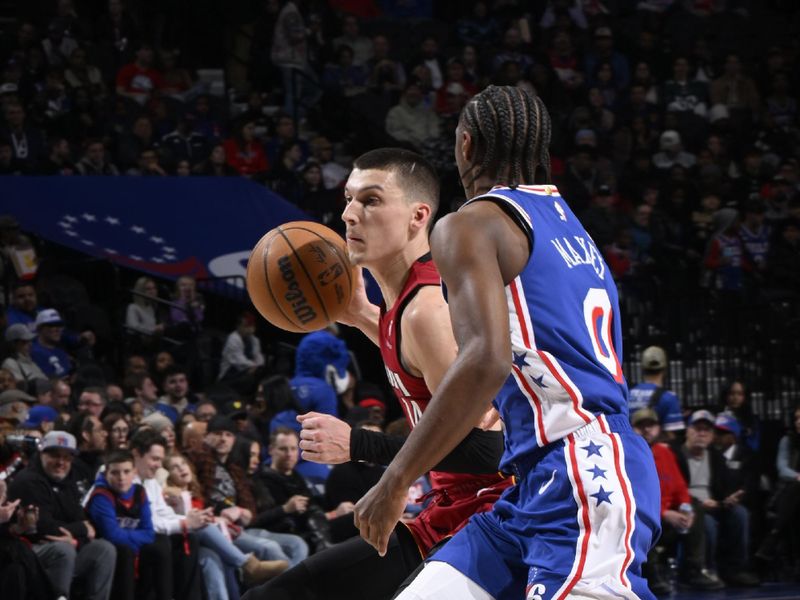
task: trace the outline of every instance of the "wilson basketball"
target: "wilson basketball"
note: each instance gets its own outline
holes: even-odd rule
[[[247,289],[253,303],[262,316],[275,326],[291,332],[309,332],[321,329],[333,322],[346,310],[351,298],[355,281],[354,272],[348,258],[345,241],[334,231],[320,224],[306,221],[295,221],[278,226],[262,237],[251,252],[247,267]]]

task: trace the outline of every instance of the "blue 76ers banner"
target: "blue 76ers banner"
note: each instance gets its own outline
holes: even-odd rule
[[[167,278],[188,274],[197,277],[220,277],[243,276],[250,251],[261,236],[274,227],[288,221],[310,219],[304,212],[264,187],[246,179],[201,177],[181,178],[101,177],[1,177],[0,182],[0,214],[10,214],[17,218],[22,229],[90,255],[106,258],[121,265]]]

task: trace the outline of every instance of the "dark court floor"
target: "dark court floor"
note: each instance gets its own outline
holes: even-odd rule
[[[766,583],[757,588],[740,589],[732,588],[714,592],[679,591],[667,596],[659,596],[659,600],[800,600],[800,583]]]

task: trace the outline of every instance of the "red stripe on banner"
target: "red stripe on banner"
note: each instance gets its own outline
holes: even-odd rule
[[[557,600],[562,600],[567,597],[573,588],[581,579],[587,556],[588,545],[591,532],[591,525],[588,512],[589,507],[585,491],[583,487],[577,462],[576,451],[576,445],[574,437],[571,433],[568,437],[570,460],[578,493],[581,503],[581,509],[583,514],[584,536],[580,551],[580,557],[578,567],[572,579],[563,592],[559,595]]]
[[[523,340],[525,347],[530,349],[531,347],[530,339],[528,335],[528,327],[522,308],[517,287],[517,283],[514,279],[509,285],[511,292],[516,314],[520,324]]]
[[[537,431],[542,446],[549,444],[549,442],[545,434],[542,412],[542,407],[541,402],[532,388],[531,388],[522,372],[516,365],[512,365],[513,370],[517,375],[518,379],[525,390],[532,398],[535,406]]]
[[[569,386],[565,380],[556,369],[552,363],[543,351],[537,349],[537,352],[548,369],[554,377],[571,398],[575,412],[588,424],[593,420],[586,415],[580,406],[577,396],[571,386]]]

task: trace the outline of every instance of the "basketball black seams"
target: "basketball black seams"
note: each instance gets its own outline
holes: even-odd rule
[[[313,234],[323,240],[317,233],[305,228],[299,227],[292,227],[285,230],[283,227],[279,227],[278,232],[283,238],[291,250],[294,256],[296,264],[300,266],[310,284],[316,298],[319,306],[325,316],[326,322],[330,322],[331,320],[324,302],[316,286],[316,282],[311,276],[301,259],[296,249],[285,232],[294,229],[302,230]],[[301,327],[306,323],[316,318],[316,314],[313,314],[313,309],[307,302],[304,295],[297,284],[297,291],[299,295],[293,294],[294,298],[289,298],[288,294],[285,296],[300,322]],[[278,264],[281,268],[282,275],[288,286],[291,288],[291,280],[286,277],[290,274],[294,276],[296,285],[296,277],[290,263],[289,265],[290,273],[286,271],[283,265]],[[301,314],[305,315],[309,314],[305,307],[311,308],[312,312],[311,316],[301,317]]]
[[[278,301],[272,288],[271,281],[270,281],[268,264],[269,256],[269,250],[277,235],[274,235],[265,246],[263,250],[261,260],[264,273],[264,278],[266,282],[267,288],[273,303],[278,309],[287,321],[295,325],[296,324],[291,317],[283,309],[282,304]]]
[[[339,248],[333,244],[326,238],[315,231],[304,227],[292,227],[289,229],[296,229],[305,231],[317,237],[327,245],[329,249],[336,257],[341,265],[345,267],[344,270],[348,279],[348,288],[352,290],[352,275],[351,271],[348,267],[350,260],[342,256]],[[282,227],[280,231],[283,231]]]

